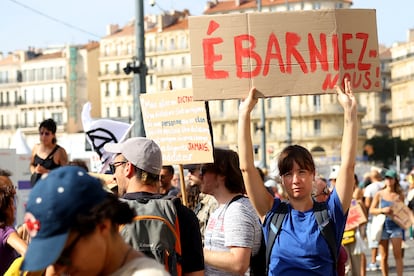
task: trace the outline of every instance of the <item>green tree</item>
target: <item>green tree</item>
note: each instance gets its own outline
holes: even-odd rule
[[[384,167],[388,167],[394,163],[396,155],[399,155],[401,160],[407,160],[410,166],[413,161],[412,159],[413,157],[414,139],[402,140],[398,137],[376,136],[365,142],[364,150],[364,154],[368,159],[369,161],[380,162],[382,163]]]

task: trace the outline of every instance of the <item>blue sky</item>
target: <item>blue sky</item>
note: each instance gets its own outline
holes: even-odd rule
[[[49,45],[59,45],[67,43],[85,43],[89,40],[98,40],[105,35],[106,26],[111,23],[123,26],[135,16],[135,0],[72,0],[68,1],[54,0],[0,0],[0,50],[4,53],[20,49],[26,49],[30,46],[40,48]],[[377,10],[377,21],[379,42],[389,46],[398,41],[405,41],[408,28],[414,28],[414,19],[411,14],[414,9],[414,0],[354,0],[353,8],[372,8]],[[157,0],[158,6],[151,7],[148,0],[143,0],[145,13],[160,13],[161,9],[168,10],[174,9],[181,10],[188,7],[192,15],[201,15],[207,0]],[[82,29],[83,31],[77,30],[61,24],[35,12],[23,7],[15,2],[21,3],[39,11],[44,14]]]

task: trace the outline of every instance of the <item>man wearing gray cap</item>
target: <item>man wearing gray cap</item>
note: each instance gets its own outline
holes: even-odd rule
[[[135,205],[139,208],[140,202],[145,202],[149,200],[162,200],[163,195],[159,195],[159,185],[160,173],[162,166],[162,156],[160,148],[153,140],[141,137],[137,137],[129,139],[122,143],[112,144],[105,144],[104,148],[107,152],[116,154],[110,167],[118,185],[118,192],[120,197]],[[200,232],[197,218],[193,212],[188,208],[181,204],[179,200],[174,200],[174,203],[179,223],[180,237],[182,252],[180,259],[183,275],[204,275],[204,258]],[[139,209],[137,209],[137,214],[141,215]]]

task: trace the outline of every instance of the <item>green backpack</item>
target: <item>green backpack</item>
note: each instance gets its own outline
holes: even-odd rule
[[[180,198],[172,197],[129,200],[124,200],[136,211],[137,215],[132,223],[120,226],[120,233],[124,240],[135,249],[156,260],[160,263],[164,265],[165,269],[173,276],[182,275],[182,258],[180,234],[179,225],[176,208],[176,204],[181,204]]]

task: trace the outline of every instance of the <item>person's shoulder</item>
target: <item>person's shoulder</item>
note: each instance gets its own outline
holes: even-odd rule
[[[119,270],[110,276],[115,276],[132,275],[139,276],[144,275],[159,276],[170,275],[165,271],[164,267],[153,259],[145,256],[136,258],[128,262]]]

